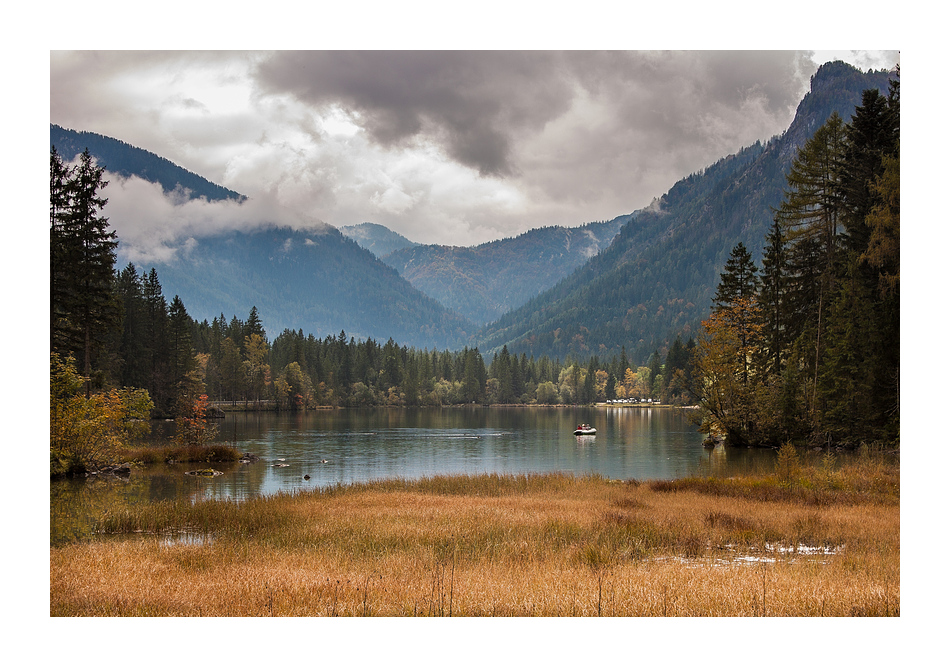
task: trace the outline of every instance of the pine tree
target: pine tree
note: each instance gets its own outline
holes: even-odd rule
[[[758,300],[763,318],[763,341],[765,349],[763,357],[764,371],[768,374],[778,376],[782,374],[789,345],[790,315],[788,299],[789,270],[786,246],[781,226],[775,221],[766,238],[766,244],[763,250],[763,266]]]
[[[167,328],[168,308],[157,273],[154,267],[148,273],[141,276],[142,288],[142,296],[144,301],[143,316],[144,350],[143,361],[148,374],[147,388],[159,413],[166,415],[171,414],[174,406],[175,392],[169,385]]]
[[[868,248],[861,259],[877,276],[877,285],[875,317],[875,328],[881,335],[875,366],[877,380],[875,400],[886,416],[884,437],[889,440],[897,439],[899,432],[900,396],[900,159],[898,144],[896,156],[884,158],[884,171],[877,180],[875,186],[880,202],[868,215],[868,224],[871,230]]]
[[[266,342],[266,334],[256,306],[252,306],[247,319],[243,325],[243,333],[245,338],[255,334],[260,335]]]
[[[819,374],[818,393],[820,411],[819,420],[813,427],[820,433],[831,433],[839,441],[859,442],[863,439],[871,439],[881,423],[878,417],[884,411],[876,403],[874,356],[871,352],[875,349],[882,332],[874,327],[874,299],[852,266],[850,274],[841,280],[839,292],[829,312],[826,351]]]
[[[221,381],[222,396],[225,400],[236,401],[243,398],[245,384],[244,367],[240,350],[235,342],[228,336],[222,343],[222,354],[219,369]],[[300,365],[292,361],[288,366],[294,365],[299,373]]]
[[[664,364],[663,381],[661,389],[661,399],[667,402],[679,402],[685,399],[684,395],[688,388],[686,372],[690,362],[690,353],[682,342],[679,335],[670,347]]]
[[[881,202],[873,185],[883,171],[883,158],[895,155],[899,138],[899,111],[895,111],[891,104],[900,104],[893,87],[890,102],[876,89],[865,90],[862,96],[862,104],[857,107],[850,123],[846,126],[843,152],[840,164],[840,177],[843,205],[843,221],[846,231],[845,240],[848,251],[859,255],[867,250],[870,234],[867,218],[873,208]]]
[[[461,395],[462,401],[466,403],[477,402],[483,402],[485,397],[485,387],[487,379],[487,373],[484,361],[477,348],[470,349],[466,347],[460,357],[464,368],[460,374],[462,380]]]
[[[659,397],[659,392],[661,388],[657,381],[662,377],[662,371],[663,371],[658,350],[654,350],[648,362],[648,367],[650,371],[651,385],[650,397]]]
[[[630,364],[626,353],[625,346],[621,346],[621,351],[617,368],[616,367],[615,373],[616,377],[622,382],[626,372]]]
[[[380,379],[381,383],[379,387],[380,391],[387,392],[393,387],[399,387],[403,381],[403,374],[404,370],[399,347],[391,337],[384,347],[382,352],[383,360],[383,371],[380,375]]]
[[[140,387],[148,387],[148,372],[145,366],[146,356],[146,343],[144,335],[144,313],[145,305],[140,278],[134,265],[130,262],[118,276],[116,289],[122,308],[122,329],[119,341],[119,353],[122,363],[119,373],[119,378],[121,386]]]
[[[101,196],[101,190],[108,184],[103,178],[104,168],[97,167],[88,149],[81,154],[79,163],[73,168],[66,167],[51,149],[50,200],[51,226],[51,346],[82,359],[87,395],[91,392],[90,380],[94,363],[104,342],[118,329],[120,312],[113,293],[116,234],[108,228],[108,219],[100,215],[108,200]]]
[[[96,166],[87,148],[81,156],[76,173],[76,189],[71,224],[78,234],[81,249],[77,264],[73,267],[80,293],[74,295],[77,310],[76,315],[83,337],[84,368],[87,376],[91,375],[93,356],[109,331],[117,327],[118,321],[118,310],[113,296],[112,285],[116,248],[118,244],[115,232],[108,229],[108,220],[100,214],[108,200],[100,196],[100,192],[108,183],[102,179],[104,168]]]
[[[593,358],[589,361],[582,385],[580,400],[581,403],[586,404],[594,403],[596,400],[596,385],[595,383],[597,367],[596,360]]]
[[[190,319],[180,298],[176,295],[171,302],[168,313],[168,325],[170,381],[171,385],[175,387],[177,398],[187,396],[186,405],[192,405],[191,392],[185,390],[185,386],[188,382],[189,374],[195,370],[195,356],[191,341],[190,326]]]
[[[752,256],[741,241],[733,249],[723,271],[720,276],[720,281],[713,299],[713,310],[717,312],[730,308],[741,300],[754,298],[757,292],[758,284],[757,268],[752,260]]]
[[[838,251],[839,235],[843,205],[840,184],[840,166],[844,144],[844,128],[842,119],[835,112],[798,151],[791,169],[786,178],[788,187],[777,215],[786,238],[793,248],[802,237],[816,239],[822,253],[822,270],[829,273],[833,271]]]
[[[827,312],[834,293],[839,260],[840,232],[841,219],[844,207],[840,181],[840,167],[844,145],[844,127],[840,116],[834,113],[799,150],[787,177],[788,189],[776,217],[789,244],[790,283],[789,305],[792,312],[790,316],[797,328],[789,334],[796,335],[801,360],[809,370],[811,391],[806,394],[810,403],[809,412],[816,415],[818,382],[823,351],[823,331],[827,324]]]
[[[66,165],[52,146],[50,153],[50,287],[51,351],[65,347],[67,339],[64,305],[68,301],[70,293],[70,284],[68,270],[75,258],[75,244],[67,235],[68,214],[72,196],[72,169]]]
[[[405,397],[406,406],[417,406],[420,402],[419,390],[420,386],[419,378],[420,370],[420,366],[414,354],[407,359],[402,386],[402,392]]]
[[[759,310],[756,306],[759,279],[757,275],[757,268],[744,244],[740,242],[733,249],[720,276],[720,282],[713,300],[713,313],[720,316],[723,322],[728,323],[738,340],[739,348],[744,351],[739,363],[743,383],[749,383],[750,366],[754,360],[751,352],[759,348],[753,342],[761,328],[760,323],[756,320]]]

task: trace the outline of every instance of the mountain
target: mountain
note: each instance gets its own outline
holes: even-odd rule
[[[462,347],[477,327],[416,290],[395,271],[332,226],[320,231],[300,231],[274,227],[252,232],[233,232],[218,236],[198,239],[179,259],[155,266],[166,295],[179,294],[192,318],[210,320],[221,314],[243,317],[256,305],[266,331],[273,338],[286,328],[323,338],[344,331],[349,336],[387,340],[390,336],[401,345],[442,349]]]
[[[271,336],[288,327],[323,337],[345,330],[348,335],[396,340],[402,346],[440,348],[478,345],[485,355],[506,345],[511,353],[584,358],[595,354],[607,359],[625,346],[630,359],[644,363],[653,350],[663,351],[677,335],[691,336],[706,315],[726,258],[740,240],[759,258],[773,210],[781,204],[787,171],[799,146],[836,110],[847,122],[865,89],[875,87],[887,93],[888,72],[861,72],[841,62],[820,67],[788,130],[779,137],[743,149],[678,182],[651,206],[628,217],[611,243],[542,294],[519,293],[526,275],[575,260],[578,236],[568,242],[563,231],[535,230],[515,239],[494,242],[494,249],[448,249],[431,246],[401,248],[386,258],[430,292],[483,321],[520,300],[530,299],[472,336],[476,326],[413,287],[397,272],[331,226],[319,233],[272,228],[252,233],[233,233],[198,240],[182,258],[156,267],[167,294],[179,294],[193,318],[210,319],[220,314],[244,316],[255,304]],[[66,160],[86,148],[110,171],[160,182],[166,191],[182,189],[192,197],[241,198],[239,194],[213,184],[153,154],[108,137],[71,131],[51,124],[51,142]],[[606,236],[613,235],[608,223],[598,223]],[[518,273],[519,266],[538,262],[532,269]],[[548,233],[550,243],[537,241]]]
[[[165,295],[179,295],[191,317],[199,321],[220,315],[245,317],[255,305],[266,331],[272,338],[287,328],[318,336],[337,335],[341,330],[358,338],[394,339],[401,345],[444,349],[463,347],[478,326],[448,310],[410,285],[397,272],[331,226],[307,232],[269,226],[262,220],[261,229],[253,232],[233,232],[194,240],[179,256],[165,263],[137,267],[141,273],[155,267]],[[50,124],[50,143],[67,162],[87,148],[105,170],[126,177],[134,175],[161,184],[167,194],[178,189],[191,198],[245,200],[244,196],[213,183],[157,155],[112,138],[88,132],[77,132]]]
[[[491,322],[549,288],[608,246],[621,228],[633,218],[633,213],[605,222],[595,222],[573,228],[554,226],[530,230],[516,237],[494,241],[473,247],[430,245],[415,245],[397,250],[383,257],[383,261],[394,268],[415,287],[466,318],[480,324]]]
[[[230,199],[244,201],[245,196],[216,184],[175,164],[164,158],[116,139],[90,132],[69,130],[50,123],[50,144],[67,163],[88,148],[91,155],[95,156],[99,165],[124,178],[136,175],[148,181],[160,184],[166,194],[178,189],[185,191],[193,198],[204,197],[210,201]]]
[[[773,211],[782,202],[786,174],[798,149],[835,110],[847,122],[860,102],[862,90],[875,87],[887,94],[888,72],[861,72],[842,62],[824,64],[812,78],[810,92],[804,97],[788,130],[779,137],[746,148],[676,183],[665,195],[623,227],[611,246],[557,285],[480,331],[477,345],[488,354],[506,345],[511,353],[585,358],[591,355],[609,357],[625,346],[630,359],[644,363],[655,349],[662,352],[679,334],[685,338],[696,333],[709,308],[721,271],[733,247],[741,240],[758,261]]]
[[[393,252],[418,245],[414,242],[382,225],[368,222],[341,227],[340,230],[343,234],[371,252],[377,257],[381,258]]]

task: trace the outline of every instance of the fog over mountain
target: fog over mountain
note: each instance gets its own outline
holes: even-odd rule
[[[588,220],[606,220],[644,207],[681,178],[743,147],[783,132],[822,57],[808,51],[487,51],[225,51],[51,51],[50,56],[50,122],[123,139],[248,197],[253,216],[215,205],[169,209],[133,184],[110,193],[113,223],[137,233],[136,251],[141,257],[167,255],[193,238],[225,228],[245,229],[261,218],[258,209],[302,231],[328,223],[338,228],[371,220],[419,243],[471,246],[551,225],[574,226]],[[851,52],[845,56],[862,67],[891,67],[898,60],[897,52]],[[174,212],[167,232],[136,229],[129,213],[141,205],[150,220]]]
[[[516,253],[507,251],[475,259],[482,246],[514,247],[500,240],[461,251],[462,245],[446,254],[435,243],[388,253],[403,277],[381,271],[378,259],[367,253],[344,253],[356,263],[339,264],[331,248],[342,239],[338,229],[317,217],[283,205],[279,188],[255,197],[222,199],[188,188],[152,182],[152,177],[105,163],[109,176],[107,215],[120,236],[119,263],[165,267],[171,290],[200,287],[201,317],[213,317],[217,293],[239,313],[257,304],[271,325],[299,328],[305,323],[293,313],[304,305],[312,306],[306,322],[318,334],[337,333],[336,322],[354,315],[353,305],[368,297],[352,290],[372,268],[377,286],[408,277],[441,308],[404,284],[392,295],[415,300],[409,315],[394,313],[388,324],[382,310],[365,309],[345,327],[356,335],[387,336],[402,332],[408,345],[479,344],[489,351],[507,344],[511,350],[558,356],[614,353],[631,340],[641,356],[679,331],[687,334],[708,309],[708,297],[728,250],[739,237],[753,249],[780,198],[784,174],[795,149],[835,109],[848,118],[862,89],[871,83],[886,87],[887,71],[863,73],[841,62],[824,66],[812,81],[812,92],[797,106],[799,113],[782,138],[756,143],[698,169],[644,209],[634,221],[620,221],[624,249],[603,245],[614,233],[568,257],[595,260],[548,294],[537,294],[578,265],[560,266],[565,273],[542,276],[546,282],[532,286],[523,274],[511,271],[520,263],[538,278],[552,265],[550,259],[577,248],[580,237],[565,240],[556,252],[526,244]],[[311,279],[299,284],[303,293],[288,294],[288,279],[259,266],[253,280],[236,279],[242,261],[228,256],[221,239],[237,239],[236,234],[256,235],[276,228],[288,238],[302,232],[310,249],[295,259]],[[227,267],[217,284],[198,275],[219,265]],[[472,321],[483,323],[502,316],[491,329],[476,335]],[[398,115],[384,117],[397,128],[412,122]],[[538,230],[575,228],[577,221],[565,226],[542,225]],[[507,168],[500,162],[483,170],[504,172]],[[335,237],[332,244],[317,243],[321,234]],[[533,296],[537,302],[504,314]],[[666,248],[668,239],[686,239],[686,243]],[[628,291],[654,285],[652,293]],[[407,237],[396,232],[390,238],[403,243]],[[313,261],[324,264],[317,273],[311,272]],[[339,274],[326,273],[328,266],[337,266]],[[283,257],[278,244],[272,258]],[[235,290],[246,291],[236,303]],[[292,265],[280,258],[283,270]],[[596,304],[609,295],[610,303]]]

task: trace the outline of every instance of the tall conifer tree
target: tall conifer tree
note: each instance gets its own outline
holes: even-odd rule
[[[763,339],[765,347],[765,354],[763,360],[766,373],[774,375],[781,375],[789,346],[790,314],[788,300],[788,275],[789,271],[786,246],[781,227],[776,220],[766,238],[766,244],[763,251],[763,265],[759,295],[759,303],[763,320]]]
[[[758,283],[757,268],[752,260],[752,256],[741,241],[733,249],[723,271],[720,275],[720,281],[713,299],[713,309],[718,312],[732,307],[742,299],[751,299],[756,296],[758,289]]]
[[[144,317],[145,305],[140,278],[135,266],[130,262],[119,275],[117,281],[117,290],[122,308],[122,329],[119,341],[119,354],[122,364],[118,374],[121,386],[148,387],[148,375]]]
[[[721,321],[731,327],[738,341],[740,350],[748,350],[757,347],[753,340],[760,328],[756,304],[759,280],[756,267],[743,243],[739,242],[733,249],[720,276],[720,282],[713,300],[713,312],[721,317]],[[750,365],[754,360],[743,352],[739,364],[743,384],[748,384]]]
[[[895,113],[889,102],[877,89],[864,90],[861,106],[857,107],[851,121],[845,128],[845,139],[840,167],[840,176],[843,205],[843,222],[846,229],[846,246],[851,253],[860,254],[866,251],[870,235],[867,218],[873,208],[881,202],[873,184],[883,171],[883,158],[895,155],[899,138],[899,112]]]
[[[788,189],[776,217],[789,244],[789,262],[792,268],[790,300],[800,333],[798,339],[801,357],[809,368],[812,389],[807,395],[810,402],[809,411],[817,418],[817,391],[823,348],[823,331],[826,325],[827,313],[835,286],[838,267],[841,217],[844,208],[840,183],[840,167],[844,145],[844,124],[838,113],[834,113],[800,149],[787,176]]]
[[[68,302],[71,290],[68,269],[74,258],[75,242],[67,235],[69,212],[74,184],[72,180],[72,169],[64,163],[54,146],[50,152],[50,292],[51,350],[64,349],[68,338],[68,324],[66,320],[65,304]]]
[[[113,291],[116,237],[102,211],[108,201],[100,192],[108,184],[103,178],[104,168],[97,166],[87,148],[81,155],[78,164],[72,168],[64,166],[55,151],[51,150],[50,198],[51,226],[51,345],[82,360],[87,395],[91,392],[90,380],[95,362],[103,344],[119,326],[119,310]]]

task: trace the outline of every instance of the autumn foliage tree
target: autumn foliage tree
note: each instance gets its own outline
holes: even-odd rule
[[[176,419],[176,429],[175,442],[181,446],[203,446],[209,444],[217,434],[217,425],[208,422],[208,395],[202,394],[194,399],[188,412],[181,414]]]
[[[114,462],[123,448],[131,444],[132,439],[149,431],[149,415],[153,405],[146,390],[140,389],[113,389],[85,395],[86,378],[79,374],[73,357],[62,358],[58,353],[50,353],[50,446],[51,474],[71,474],[88,472]]]
[[[754,298],[740,298],[729,307],[715,311],[703,323],[703,334],[697,341],[694,365],[696,381],[693,390],[707,416],[707,429],[723,437],[728,444],[745,444],[756,439],[756,389],[760,379],[752,368],[751,360],[759,353],[761,337],[760,311]]]

